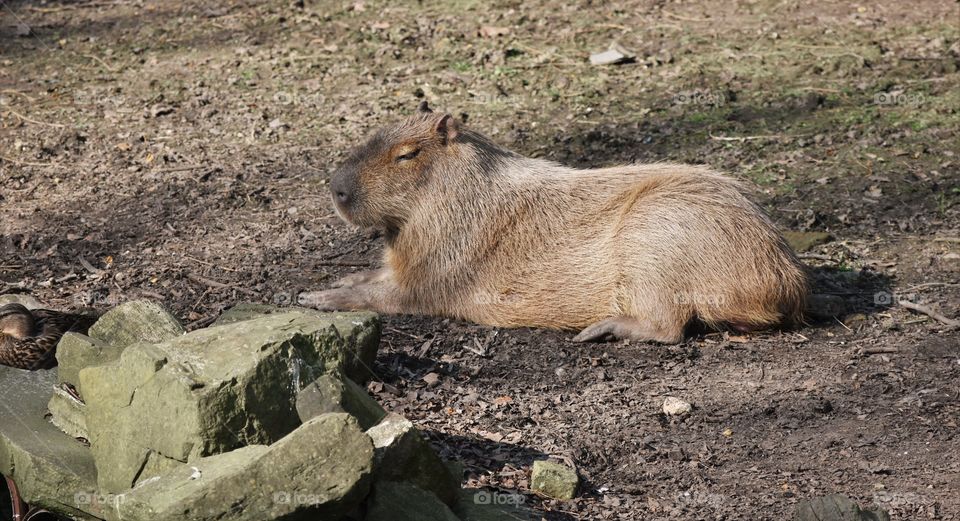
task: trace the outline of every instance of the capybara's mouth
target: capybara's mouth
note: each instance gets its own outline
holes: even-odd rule
[[[349,224],[353,225],[357,224],[353,220],[349,209],[340,203],[335,196],[332,199],[334,203],[334,208],[337,215],[344,221]]]

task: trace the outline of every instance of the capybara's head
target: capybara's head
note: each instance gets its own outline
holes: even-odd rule
[[[421,102],[418,112],[398,124],[379,129],[363,144],[356,148],[332,175],[330,185],[332,196],[337,212],[345,221],[361,227],[375,227],[390,231],[400,228],[416,199],[417,193],[427,185],[434,165],[453,154],[451,146],[458,137],[458,122],[452,116],[433,113],[425,102]]]

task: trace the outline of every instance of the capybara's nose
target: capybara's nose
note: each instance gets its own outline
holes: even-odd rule
[[[332,176],[330,188],[336,203],[342,207],[347,207],[352,200],[352,190],[351,190],[348,182],[346,182],[342,175],[336,175]]]

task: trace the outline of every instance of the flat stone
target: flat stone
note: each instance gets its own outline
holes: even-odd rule
[[[154,476],[148,461],[162,462],[159,471],[248,445],[270,445],[301,425],[294,405],[298,391],[327,372],[344,372],[357,350],[351,341],[366,341],[358,334],[343,338],[338,331],[347,329],[342,316],[286,313],[195,331],[158,344],[137,343],[126,348],[116,362],[80,370],[80,378],[87,407],[88,435],[98,468],[98,482],[103,492],[116,494]]]
[[[218,455],[202,458],[152,479],[125,493],[107,514],[109,521],[260,521],[274,519],[339,519],[357,507],[369,493],[373,461],[373,445],[353,417],[342,413],[316,416],[271,446],[252,445]]]
[[[569,500],[575,497],[579,482],[579,478],[575,470],[555,462],[540,460],[533,463],[531,479],[531,489],[552,498]]]
[[[381,421],[387,413],[365,390],[348,378],[338,376],[332,373],[322,376],[302,390],[296,398],[296,407],[299,418],[304,422],[318,415],[333,412],[346,412],[356,417],[362,429],[369,429]]]
[[[823,232],[784,231],[783,235],[787,242],[794,251],[799,252],[803,252],[830,241],[832,237],[829,233]]]
[[[88,435],[87,433],[85,404],[77,400],[72,396],[58,386],[53,390],[53,394],[48,403],[48,408],[50,415],[49,421],[66,434],[74,438],[80,438],[87,439]]]
[[[629,51],[617,43],[613,43],[608,50],[602,52],[591,54],[590,59],[590,63],[594,65],[609,65],[623,63],[631,61],[636,57],[635,53]]]
[[[855,503],[844,495],[834,495],[813,498],[803,501],[798,504],[793,517],[793,521],[890,521],[890,516],[883,510],[878,508],[873,510],[863,510]]]
[[[7,294],[5,295],[0,295],[0,306],[12,303],[17,303],[22,305],[28,309],[42,309],[43,305],[33,296],[24,294]]]
[[[215,321],[213,325],[224,325],[263,317],[265,315],[281,313],[298,313],[330,320],[348,346],[355,348],[345,365],[345,374],[357,383],[364,384],[370,379],[378,350],[381,332],[381,321],[377,314],[369,312],[342,312],[330,313],[302,307],[284,307],[266,304],[240,303],[226,311]]]
[[[405,481],[434,494],[447,505],[456,504],[460,478],[451,475],[449,469],[410,421],[402,416],[394,413],[389,413],[380,423],[366,432],[372,438],[376,452],[375,481]]]
[[[459,494],[459,499],[454,509],[455,514],[464,521],[505,521],[528,520],[533,519],[532,511],[526,505],[526,496],[516,493],[498,492],[476,489],[460,489]]]
[[[72,385],[82,397],[83,394],[79,378],[79,371],[87,367],[112,362],[119,358],[123,348],[115,345],[108,345],[83,334],[72,332],[64,334],[57,346],[56,357],[58,364],[58,382]]]
[[[92,454],[88,448],[56,427],[44,418],[57,380],[56,369],[35,371],[27,371],[0,365],[0,389],[4,390],[0,405],[0,473],[12,478],[26,501],[35,506],[73,516],[85,520],[103,516],[98,502],[82,500],[96,494],[96,471]]]
[[[376,483],[369,499],[365,521],[461,521],[448,506],[434,494],[409,483],[384,481]]]
[[[89,336],[105,344],[111,345],[121,349],[138,342],[159,343],[183,335],[185,331],[180,322],[161,305],[147,300],[137,300],[124,303],[102,315],[98,320],[88,331]]]
[[[688,414],[692,411],[692,405],[685,401],[675,397],[669,396],[664,399],[662,407],[663,412],[667,415],[672,416],[680,416]]]

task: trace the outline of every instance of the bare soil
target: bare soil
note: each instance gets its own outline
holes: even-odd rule
[[[422,98],[522,153],[583,167],[639,161],[706,163],[748,181],[757,199],[784,230],[829,232],[833,240],[805,252],[821,291],[846,303],[836,317],[800,329],[739,337],[719,333],[696,337],[678,346],[626,343],[578,345],[565,332],[495,329],[449,320],[403,316],[385,316],[385,334],[371,390],[386,406],[413,418],[445,455],[468,463],[468,484],[520,494],[546,519],[744,520],[781,519],[803,498],[837,492],[887,509],[894,519],[960,519],[960,331],[894,303],[905,298],[954,319],[960,314],[960,5],[955,2],[592,1],[305,2],[100,0],[51,2],[0,1],[0,293],[30,292],[52,308],[108,307],[133,298],[160,299],[194,329],[210,324],[222,310],[240,301],[288,303],[302,290],[321,288],[340,275],[378,264],[381,243],[342,224],[333,213],[325,185],[332,167],[372,128],[411,112]],[[530,462],[549,455],[576,465],[585,480],[581,495],[571,502],[540,499],[529,491]],[[586,58],[616,40],[637,55],[631,63],[592,67]],[[665,396],[680,397],[696,406],[685,418],[666,417],[660,407]]]

